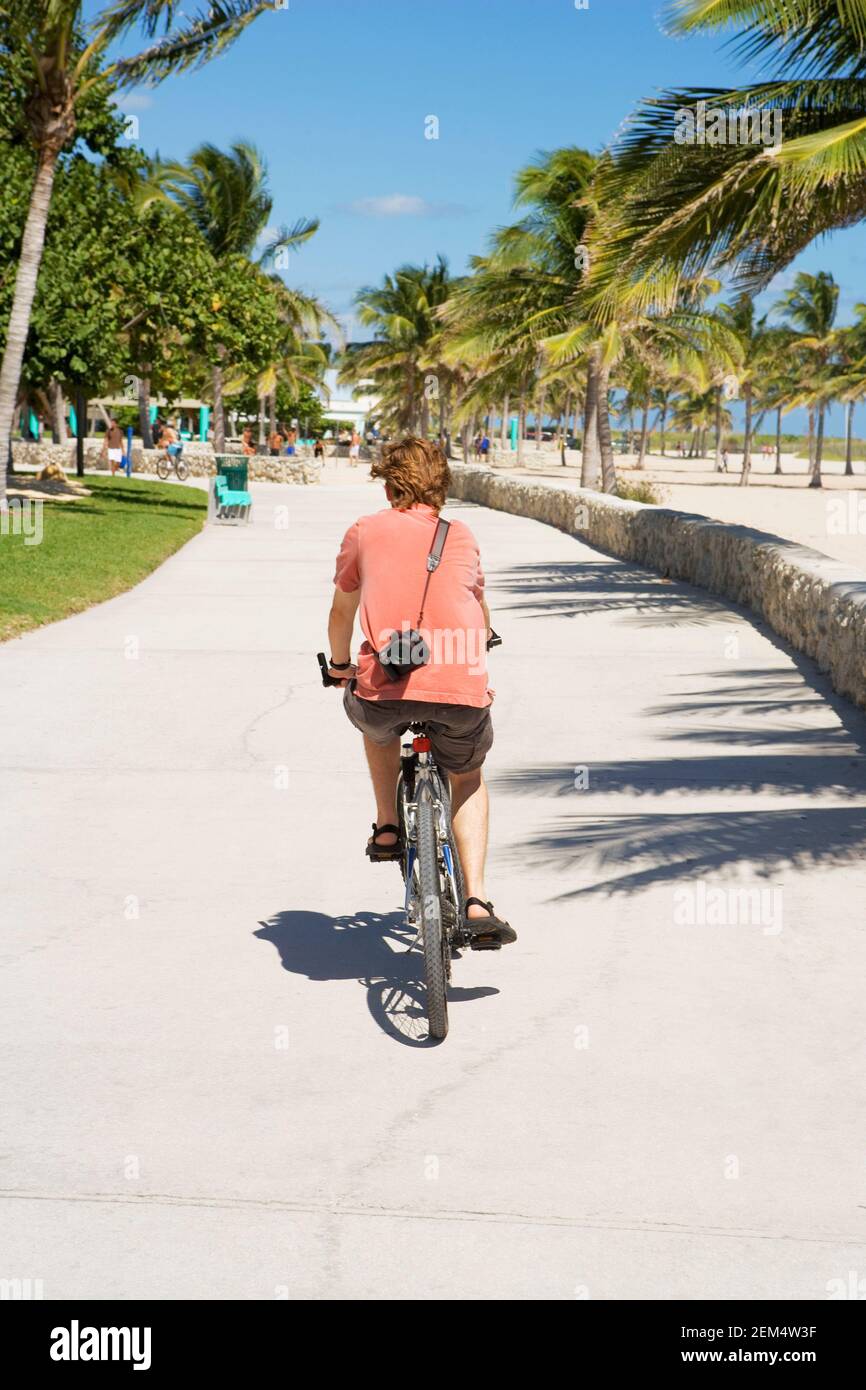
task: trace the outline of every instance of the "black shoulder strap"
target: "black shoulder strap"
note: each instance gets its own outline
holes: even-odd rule
[[[433,542],[426,561],[427,572],[416,629],[420,630],[429,585],[431,576],[440,563],[447,535],[451,524],[440,517]]]

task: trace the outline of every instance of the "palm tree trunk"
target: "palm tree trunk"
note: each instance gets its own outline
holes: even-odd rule
[[[667,399],[665,399],[659,413],[660,439],[660,453],[663,458],[665,455],[665,430],[667,411]]]
[[[450,409],[450,386],[446,380],[442,387],[439,400],[439,443],[441,448],[446,452],[447,430],[447,426]]]
[[[269,430],[270,434],[276,433],[276,388],[269,395],[268,399],[269,403]]]
[[[715,448],[714,471],[722,472],[722,402],[723,388],[718,384],[715,388]]]
[[[41,153],[31,194],[27,217],[24,228],[0,376],[0,511],[6,508],[6,471],[19,384],[32,307],[45,239],[45,231],[59,149],[59,145]]]
[[[506,393],[503,401],[501,427],[500,432],[500,448],[503,453],[506,451],[508,439],[508,420],[510,405],[510,394]]]
[[[643,406],[640,443],[637,463],[637,467],[642,470],[645,466],[645,460],[647,449],[649,414],[649,401],[646,401]]]
[[[543,422],[543,418],[545,403],[545,393],[543,389],[540,389],[536,405],[535,441],[536,449],[540,449],[542,442]]]
[[[419,432],[421,438],[426,440],[429,432],[430,417],[429,414],[429,402],[425,394],[422,399],[421,407],[420,428]]]
[[[49,384],[48,392],[51,409],[52,438],[54,443],[64,445],[67,441],[67,434],[65,414],[65,404],[63,392],[60,382],[56,378],[52,378]]]
[[[743,393],[745,404],[745,416],[743,460],[740,485],[748,485],[751,466],[752,420],[752,388],[750,383],[746,383],[743,387]]]
[[[598,380],[598,436],[601,455],[603,486],[605,492],[614,494],[617,490],[617,479],[614,458],[610,423],[609,400],[609,367],[600,364]]]
[[[782,406],[778,406],[776,412],[776,430],[775,453],[775,474],[782,474],[781,455],[781,434]]]
[[[460,428],[460,433],[464,464],[470,463],[470,431],[468,422],[464,421]]]
[[[849,400],[846,405],[845,435],[846,441],[845,466],[845,476],[853,476],[853,424],[854,402]]]
[[[518,430],[517,453],[516,463],[518,467],[522,466],[524,450],[524,438],[526,427],[527,404],[523,386],[522,388],[519,400],[518,415]]]
[[[599,353],[596,349],[590,356],[588,364],[583,426],[581,487],[598,490],[601,476],[601,453],[599,441]]]
[[[213,447],[216,454],[224,454],[226,445],[225,412],[223,389],[223,370],[221,365],[216,365],[212,368],[214,433]],[[224,349],[218,349],[220,357],[224,357]]]
[[[149,368],[146,368],[143,375],[138,378],[138,398],[139,430],[142,440],[143,449],[153,449],[153,441],[150,418],[150,385]]]
[[[824,433],[825,407],[823,403],[818,410],[814,460],[810,475],[809,488],[822,488],[822,480],[821,473]]]
[[[810,407],[808,414],[808,452],[809,468],[810,476],[814,468],[814,433],[815,417],[814,408]]]

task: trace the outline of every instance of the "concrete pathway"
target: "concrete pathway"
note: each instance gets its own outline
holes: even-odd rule
[[[426,1044],[417,953],[406,954],[397,868],[367,865],[362,850],[372,812],[358,738],[317,676],[335,551],[346,524],[379,504],[379,490],[358,480],[310,490],[258,485],[250,528],[211,527],[130,594],[0,648],[3,916],[0,1016],[0,1277],[42,1279],[45,1297],[198,1298],[817,1298],[866,1274],[866,1180],[862,1035],[866,814],[866,720],[745,612],[606,556],[533,521],[459,505],[481,541],[501,648],[492,655],[497,740],[488,764],[493,801],[491,892],[521,934],[516,948],[457,961],[448,1041]]]

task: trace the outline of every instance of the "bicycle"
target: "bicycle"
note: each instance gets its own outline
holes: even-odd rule
[[[165,450],[160,456],[156,466],[157,476],[163,481],[167,480],[172,467],[174,467],[178,480],[183,481],[189,476],[189,468],[182,458],[183,442],[174,443],[167,445]]]
[[[452,957],[470,945],[470,933],[465,920],[465,889],[458,851],[454,841],[447,779],[436,766],[425,722],[411,723],[407,732],[413,736],[401,746],[401,765],[396,788],[397,820],[403,852],[400,863],[405,886],[404,908],[408,925],[416,930],[416,942],[420,937],[424,959],[427,1016],[430,1036],[440,1040],[448,1035],[447,989],[452,973]],[[343,683],[329,676],[326,654],[316,654],[325,687]],[[500,645],[502,639],[491,630],[486,648]]]

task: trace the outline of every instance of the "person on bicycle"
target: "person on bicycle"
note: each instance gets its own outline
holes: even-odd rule
[[[176,430],[169,421],[162,426],[159,438],[159,445],[168,461],[172,462],[179,452],[179,437]]]
[[[329,675],[344,685],[344,710],[362,735],[376,802],[376,817],[366,851],[372,862],[400,859],[402,851],[396,819],[395,792],[400,763],[400,737],[412,723],[425,721],[437,765],[449,776],[454,836],[466,883],[466,921],[472,946],[504,945],[517,940],[513,928],[497,916],[485,895],[484,878],[488,825],[488,798],[481,767],[494,739],[485,659],[490,622],[477,542],[468,527],[458,519],[451,522],[439,565],[431,575],[421,628],[430,658],[393,682],[378,657],[392,637],[415,627],[427,572],[427,561],[450,481],[447,459],[438,444],[415,436],[385,446],[371,468],[371,478],[384,480],[388,508],[356,520],[344,536],[336,564],[334,596],[329,619]],[[351,642],[357,612],[364,637],[356,664],[351,661]]]

